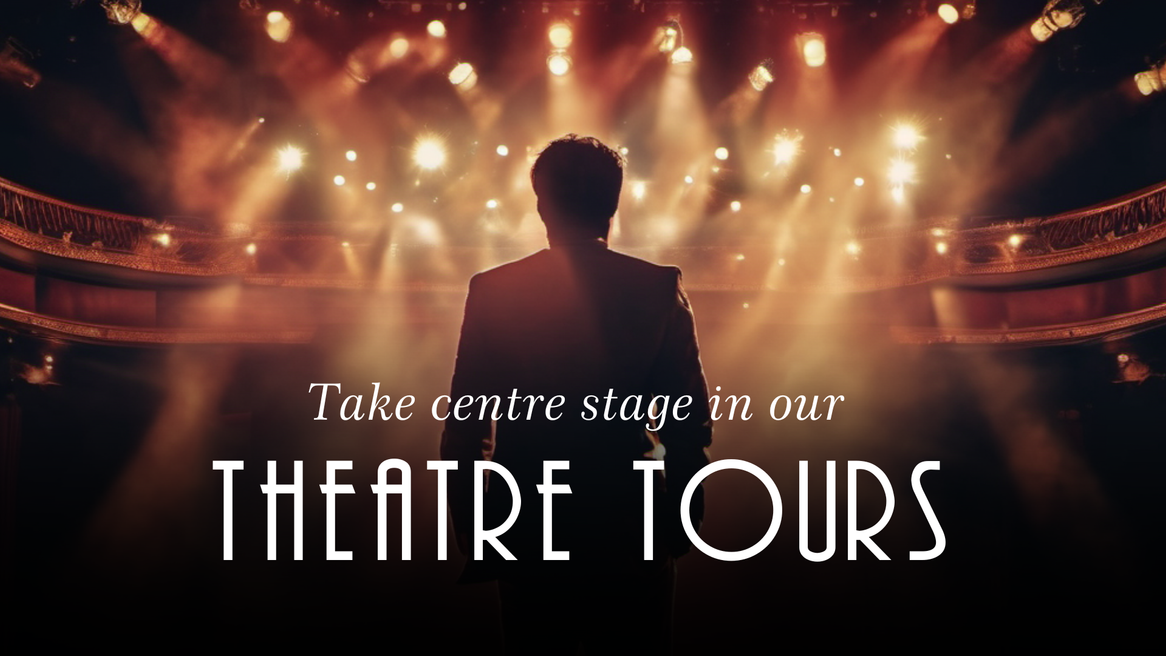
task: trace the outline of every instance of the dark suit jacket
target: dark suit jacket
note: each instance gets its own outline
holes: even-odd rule
[[[489,457],[513,473],[521,490],[522,508],[517,524],[499,539],[517,559],[503,564],[488,544],[484,551],[496,566],[471,565],[470,578],[488,578],[513,572],[539,572],[542,567],[542,499],[533,487],[541,481],[544,460],[569,460],[571,470],[556,472],[554,482],[570,484],[572,494],[554,496],[553,549],[570,551],[571,566],[643,562],[643,472],[633,470],[633,462],[654,450],[656,437],[665,448],[665,477],[657,479],[655,543],[660,556],[682,554],[689,546],[680,527],[678,504],[685,482],[708,461],[705,449],[712,439],[706,385],[699,356],[692,312],[682,288],[679,269],[654,264],[609,250],[602,240],[545,250],[472,277],[450,393],[454,401],[464,395],[500,395],[504,409],[514,389],[519,395],[566,396],[561,419],[547,422],[541,402],[532,419],[479,421],[477,411],[469,421],[447,420],[441,448],[442,459],[459,461],[459,470],[451,480],[450,505],[456,531],[471,536],[472,498],[470,479],[473,461]],[[615,410],[628,395],[643,395],[643,411],[653,395],[668,395],[672,403],[684,394],[693,397],[684,422],[669,416],[659,431],[645,430],[646,419],[604,421],[602,412],[608,390],[615,390]],[[498,526],[507,517],[511,502],[508,487],[499,479],[488,487],[485,506],[486,528]],[[598,397],[599,418],[589,421],[580,418],[585,396]],[[698,493],[691,511],[697,527],[703,512],[703,495]]]

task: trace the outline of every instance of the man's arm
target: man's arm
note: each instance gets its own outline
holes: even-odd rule
[[[485,306],[478,276],[474,276],[470,282],[450,393],[451,401],[450,413],[445,423],[440,450],[442,459],[458,461],[458,469],[450,474],[449,505],[459,548],[465,553],[473,517],[473,494],[472,479],[473,461],[485,459],[492,450],[493,440],[492,421],[480,421],[476,412],[470,419],[459,420],[454,416],[452,404],[465,395],[489,394],[488,390],[492,372],[489,356],[490,348],[484,332]]]
[[[680,522],[680,501],[684,490],[692,476],[710,461],[706,449],[711,444],[712,422],[709,412],[708,391],[699,354],[693,314],[677,269],[675,273],[675,296],[650,381],[652,394],[667,394],[674,400],[683,395],[692,396],[691,412],[684,421],[668,420],[658,433],[665,450],[665,484],[668,512],[666,537],[670,553],[675,557],[687,552],[691,546]],[[695,528],[700,528],[704,510],[703,486],[696,488],[690,507],[690,517]]]

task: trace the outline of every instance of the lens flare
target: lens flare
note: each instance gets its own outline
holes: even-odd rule
[[[277,167],[281,173],[289,174],[302,168],[304,163],[305,154],[303,150],[297,147],[291,145],[287,145],[276,152]]]
[[[948,24],[955,24],[959,19],[959,12],[952,4],[944,3],[937,8],[937,13],[941,20]]]
[[[292,33],[292,21],[281,11],[272,11],[267,14],[265,28],[269,38],[278,43],[284,43],[288,41]]]
[[[441,20],[433,20],[427,24],[427,33],[436,38],[444,38],[447,33],[446,27]]]
[[[905,123],[901,123],[893,127],[892,132],[892,139],[895,146],[900,149],[905,150],[914,150],[922,139],[922,135],[915,126]]]
[[[437,169],[443,166],[446,160],[446,151],[442,141],[435,137],[422,137],[415,143],[413,151],[413,159],[416,165],[421,168],[427,170],[432,170]]]
[[[801,151],[801,147],[802,135],[788,135],[783,133],[777,136],[773,149],[774,163],[778,166],[783,166],[791,164],[796,158]]]

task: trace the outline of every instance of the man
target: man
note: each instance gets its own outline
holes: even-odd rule
[[[660,266],[608,250],[607,239],[622,187],[623,158],[596,138],[568,135],[547,145],[530,172],[550,248],[472,277],[451,388],[451,398],[498,395],[505,402],[512,395],[563,396],[566,403],[548,416],[542,404],[516,421],[482,419],[477,406],[465,421],[450,416],[442,439],[442,459],[459,461],[450,483],[450,506],[460,548],[471,557],[463,580],[499,578],[505,638],[510,651],[544,653],[626,650],[667,651],[670,633],[673,561],[691,547],[680,521],[680,498],[688,481],[708,460],[705,449],[712,439],[707,394],[691,311],[676,267]],[[514,475],[522,505],[516,523],[499,537],[513,561],[485,544],[483,561],[472,560],[473,462],[488,457]],[[554,485],[569,485],[570,493],[553,496],[552,549],[569,552],[569,560],[544,561],[542,496],[537,495],[545,461],[567,461],[570,468],[554,472]],[[664,447],[665,476],[654,479],[654,557],[644,559],[644,472],[632,467],[655,451],[653,432]],[[638,395],[646,401],[664,395],[672,403],[689,396],[692,403],[647,430],[645,418],[624,420],[604,410],[618,411],[626,397]],[[484,499],[484,527],[493,529],[507,520],[513,503],[507,482],[491,478]],[[692,526],[700,526],[704,495],[698,487],[691,503]]]

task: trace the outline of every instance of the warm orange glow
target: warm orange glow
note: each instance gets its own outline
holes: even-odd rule
[[[801,49],[803,58],[806,64],[811,67],[820,67],[824,65],[826,61],[826,47],[825,40],[820,34],[814,33],[808,33],[799,37],[802,41]]]

